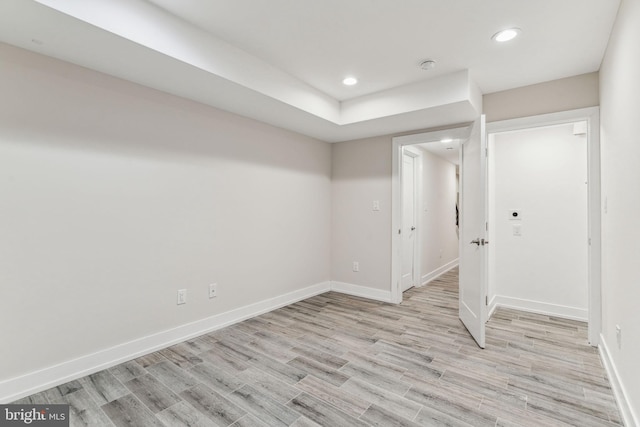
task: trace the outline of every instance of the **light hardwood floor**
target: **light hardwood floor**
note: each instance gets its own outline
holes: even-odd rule
[[[391,305],[333,293],[326,293],[37,394],[15,403],[70,403],[72,425],[107,426],[298,426],[545,426],[614,426],[621,422],[608,381],[596,350],[586,344],[586,323],[499,308],[487,325],[487,349],[478,348],[458,319],[457,270],[453,270],[427,286],[406,291],[402,305]]]

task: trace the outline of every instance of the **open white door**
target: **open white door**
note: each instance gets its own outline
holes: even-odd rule
[[[481,348],[485,348],[485,326],[487,311],[486,303],[487,287],[487,271],[486,264],[487,258],[486,235],[486,145],[485,119],[484,114],[473,123],[469,140],[463,144],[461,152],[460,181],[461,188],[460,195],[460,239],[459,314],[460,319]]]

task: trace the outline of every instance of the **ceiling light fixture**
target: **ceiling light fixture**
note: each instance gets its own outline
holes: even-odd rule
[[[439,142],[444,143],[450,143],[454,140],[451,138],[444,138]]]
[[[509,41],[517,37],[521,31],[519,28],[508,28],[510,29],[505,29],[500,31],[496,33],[492,36],[492,40],[496,41],[497,42],[504,42]]]
[[[436,61],[432,60],[426,60],[420,63],[420,68],[427,71],[432,69],[435,68],[436,64]]]
[[[348,86],[352,86],[358,83],[358,81],[356,78],[352,77],[348,77],[343,80],[343,84]]]

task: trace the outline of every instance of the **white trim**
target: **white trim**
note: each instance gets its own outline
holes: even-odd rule
[[[392,291],[376,289],[364,286],[341,282],[333,281],[331,283],[331,290],[337,292],[349,295],[383,302],[392,303]]]
[[[445,273],[458,266],[459,264],[459,258],[457,258],[441,266],[427,274],[423,275],[421,279],[421,286],[427,285],[430,282],[436,279]]]
[[[331,282],[327,281],[232,310],[200,320],[121,344],[84,356],[17,377],[0,382],[0,402],[10,402],[67,382],[102,370],[172,345],[256,316],[316,295],[329,291],[331,287]]]
[[[401,184],[402,162],[402,147],[403,145],[398,137],[392,138],[392,175],[391,179],[392,191],[392,204],[391,211],[392,215],[391,238],[392,245],[391,264],[391,298],[392,302],[398,304],[402,302],[401,282],[402,276],[402,238],[401,234],[402,220],[402,201],[401,192],[402,188]]]
[[[587,314],[589,343],[593,346],[598,346],[602,324],[601,301],[601,207],[600,146],[599,106],[534,116],[487,123],[487,134],[510,131],[575,122],[585,120],[588,124],[588,151],[587,155],[588,169],[588,233],[591,243],[588,247],[588,275],[589,279],[588,290],[589,297]]]
[[[634,409],[630,401],[627,397],[625,389],[612,358],[605,340],[601,334],[598,347],[603,364],[609,378],[616,401],[621,414],[624,427],[636,427],[640,426],[640,417],[634,411]]]
[[[492,298],[491,305],[491,313],[498,307],[502,307],[558,317],[586,322],[588,318],[587,314],[587,310],[575,307],[553,304],[544,302],[510,297],[506,296],[497,295]]]
[[[488,310],[487,321],[490,320],[493,315],[498,307],[497,303],[496,302],[496,296],[494,295],[491,299],[488,304]]]

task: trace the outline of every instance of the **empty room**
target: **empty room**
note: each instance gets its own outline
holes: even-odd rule
[[[0,8],[0,425],[143,426],[640,426],[640,315],[634,304],[640,300],[640,190],[640,144],[635,124],[640,116],[640,0],[485,0],[342,0],[2,0]]]

